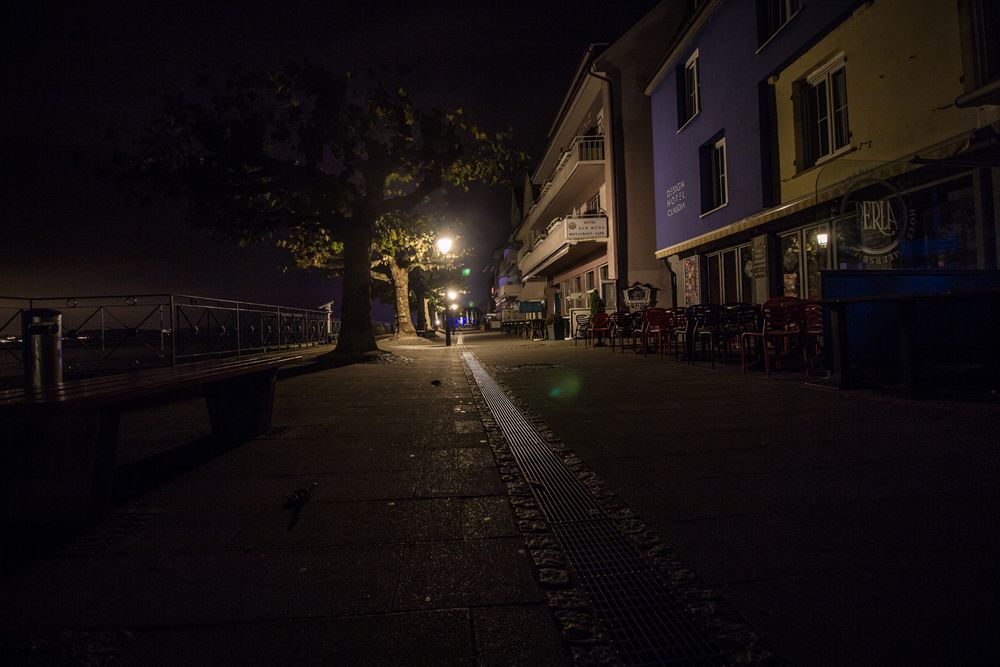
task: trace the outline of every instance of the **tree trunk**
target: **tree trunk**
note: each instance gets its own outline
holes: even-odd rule
[[[391,260],[389,265],[395,291],[397,334],[406,335],[416,335],[416,330],[411,320],[409,304],[409,271],[399,266],[396,262]]]
[[[432,321],[430,315],[429,300],[426,296],[422,296],[420,302],[421,300],[421,306],[422,312],[425,322],[425,329],[432,329],[437,327],[432,326]]]
[[[370,274],[371,260],[372,230],[367,222],[358,221],[347,230],[344,236],[344,266],[342,290],[341,328],[335,353],[353,356],[378,349],[374,335],[374,330],[371,319],[371,278]]]
[[[426,309],[425,287],[424,282],[421,276],[417,273],[416,280],[411,282],[415,296],[414,301],[416,316],[416,329],[419,331],[427,331],[430,327]]]

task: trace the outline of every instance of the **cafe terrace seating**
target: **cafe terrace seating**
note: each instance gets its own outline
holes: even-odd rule
[[[619,311],[611,314],[611,330],[610,343],[613,351],[616,346],[616,340],[620,341],[621,346],[623,353],[625,348],[625,340],[629,338],[634,349],[637,336],[641,329],[641,324],[637,328],[637,323],[641,323],[641,316],[639,313],[631,313],[623,311]]]
[[[647,354],[651,346],[655,345],[662,359],[664,351],[664,338],[669,335],[669,330],[667,312],[664,308],[652,307],[654,308],[647,308],[644,312],[644,320],[641,337],[641,347],[643,355]]]
[[[591,316],[584,314],[578,314],[575,318],[576,326],[573,337],[575,347],[578,340],[585,340],[585,345],[589,345],[589,333],[591,321]]]
[[[742,358],[745,372],[748,362],[746,351],[748,341],[757,339],[763,355],[766,374],[770,375],[772,355],[774,359],[774,367],[780,370],[782,356],[790,354],[793,342],[801,345],[803,327],[803,301],[795,297],[773,297],[764,303],[761,309],[763,324],[760,332],[746,332],[740,337],[744,341]]]
[[[823,336],[824,326],[822,305],[814,301],[805,301],[802,307],[802,335],[800,343],[807,376],[814,370],[818,360],[822,359],[822,354],[824,341]]]
[[[613,350],[612,329],[612,323],[611,316],[605,312],[599,312],[593,314],[590,319],[590,325],[588,331],[588,342],[595,347],[599,345],[603,345],[606,340],[610,342]]]

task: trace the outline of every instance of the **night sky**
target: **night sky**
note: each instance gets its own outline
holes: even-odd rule
[[[290,268],[287,254],[270,247],[236,248],[185,226],[178,212],[166,204],[150,209],[128,208],[100,168],[111,155],[110,130],[120,143],[138,132],[159,107],[161,95],[191,86],[200,70],[217,71],[230,64],[275,65],[306,60],[339,70],[404,66],[409,72],[402,82],[420,103],[443,107],[461,107],[489,130],[513,127],[518,144],[537,156],[583,50],[592,42],[613,41],[656,3],[608,1],[572,3],[515,2],[482,4],[361,2],[342,7],[339,3],[150,3],[136,2],[68,3],[10,3],[5,12],[2,128],[6,175],[1,179],[2,219],[0,230],[0,296],[88,295],[174,292],[309,307],[340,297],[338,286],[323,274]],[[479,257],[470,262],[480,295],[485,283],[481,270],[492,249],[508,235],[509,192],[497,189],[453,200],[454,214],[465,219],[469,244],[476,245]]]

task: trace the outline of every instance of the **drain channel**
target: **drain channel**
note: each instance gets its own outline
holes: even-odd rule
[[[535,500],[560,543],[563,552],[592,602],[623,662],[628,665],[718,665],[723,663],[718,647],[694,619],[693,615],[669,589],[659,571],[647,561],[633,543],[619,532],[576,476],[547,445],[471,352],[463,350],[463,357],[482,393],[488,407],[507,440],[516,462],[531,485]]]

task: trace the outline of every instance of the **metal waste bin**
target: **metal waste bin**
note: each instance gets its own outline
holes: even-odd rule
[[[46,309],[25,310],[22,316],[22,325],[24,380],[25,389],[33,389],[62,384],[62,312]]]

